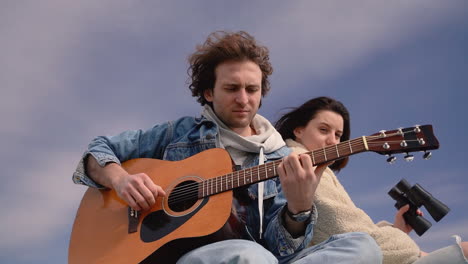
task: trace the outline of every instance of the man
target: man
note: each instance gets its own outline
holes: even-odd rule
[[[341,262],[353,263],[366,261],[370,263],[381,262],[381,254],[377,245],[367,234],[351,233],[335,237],[315,247],[306,248],[312,238],[314,221],[318,217],[313,205],[314,194],[325,165],[314,168],[309,156],[291,154],[280,136],[268,121],[257,113],[263,96],[270,90],[268,77],[272,72],[267,48],[257,44],[254,38],[245,32],[230,33],[216,32],[210,35],[205,43],[197,47],[197,51],[190,56],[191,91],[203,107],[202,118],[187,117],[155,126],[149,130],[127,131],[112,137],[99,137],[93,140],[84,155],[73,178],[74,182],[90,186],[111,188],[134,210],[148,210],[153,206],[158,196],[166,196],[165,190],[144,173],[129,174],[120,166],[121,162],[135,158],[154,158],[175,161],[187,158],[207,149],[218,147],[226,149],[236,165],[246,168],[283,158],[277,169],[279,177],[262,183],[251,185],[243,195],[248,204],[245,220],[246,235],[243,239],[227,240],[206,245],[185,254],[177,263],[270,263]]]

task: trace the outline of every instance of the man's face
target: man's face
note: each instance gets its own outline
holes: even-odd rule
[[[212,103],[214,112],[228,127],[241,136],[247,136],[251,135],[251,130],[250,125],[253,118],[257,114],[261,99],[261,91],[262,73],[259,66],[255,63],[251,61],[227,61],[218,65],[215,69],[216,80],[213,90],[206,90],[204,94],[206,100]]]

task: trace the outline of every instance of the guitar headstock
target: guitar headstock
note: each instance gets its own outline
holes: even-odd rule
[[[383,130],[370,136],[366,137],[369,151],[373,151],[385,155],[389,155],[397,153],[406,153],[418,151],[426,151],[440,148],[439,147],[439,143],[433,132],[432,125],[424,125],[420,126],[417,126],[388,131]],[[431,153],[427,151],[423,158],[429,158]],[[412,155],[406,155],[407,160],[412,160]],[[388,161],[391,162],[395,159],[391,156]]]

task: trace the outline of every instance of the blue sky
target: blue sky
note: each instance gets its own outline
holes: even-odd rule
[[[260,113],[274,122],[279,118],[282,109],[299,105],[307,99],[323,95],[334,97],[342,101],[351,112],[352,138],[416,124],[432,124],[441,146],[429,161],[422,160],[418,152],[413,163],[406,163],[400,155],[397,164],[387,165],[384,157],[371,152],[352,156],[349,166],[338,175],[357,205],[366,211],[376,222],[384,219],[394,222],[394,202],[386,193],[402,178],[421,185],[453,210],[440,222],[436,224],[426,211],[426,216],[434,225],[422,238],[412,235],[423,250],[430,251],[452,243],[451,235],[458,234],[468,240],[467,167],[464,155],[467,146],[464,136],[467,129],[466,106],[468,75],[468,2],[464,0],[444,1],[427,0],[405,1],[226,1],[146,1],[52,1],[6,1],[0,2],[0,71],[1,165],[3,173],[0,194],[2,214],[0,221],[0,263],[66,263],[69,238],[74,217],[85,188],[72,184],[71,175],[88,142],[95,136],[114,134],[127,129],[145,128],[184,115],[199,115],[200,108],[187,89],[187,57],[210,32],[217,30],[246,30],[270,49],[274,72],[271,80],[272,90],[264,100]]]

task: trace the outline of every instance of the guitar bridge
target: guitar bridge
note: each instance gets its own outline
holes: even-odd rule
[[[140,215],[138,211],[135,210],[130,207],[128,207],[128,221],[129,219],[128,232],[129,234],[134,233],[138,231],[138,227],[139,219]]]

